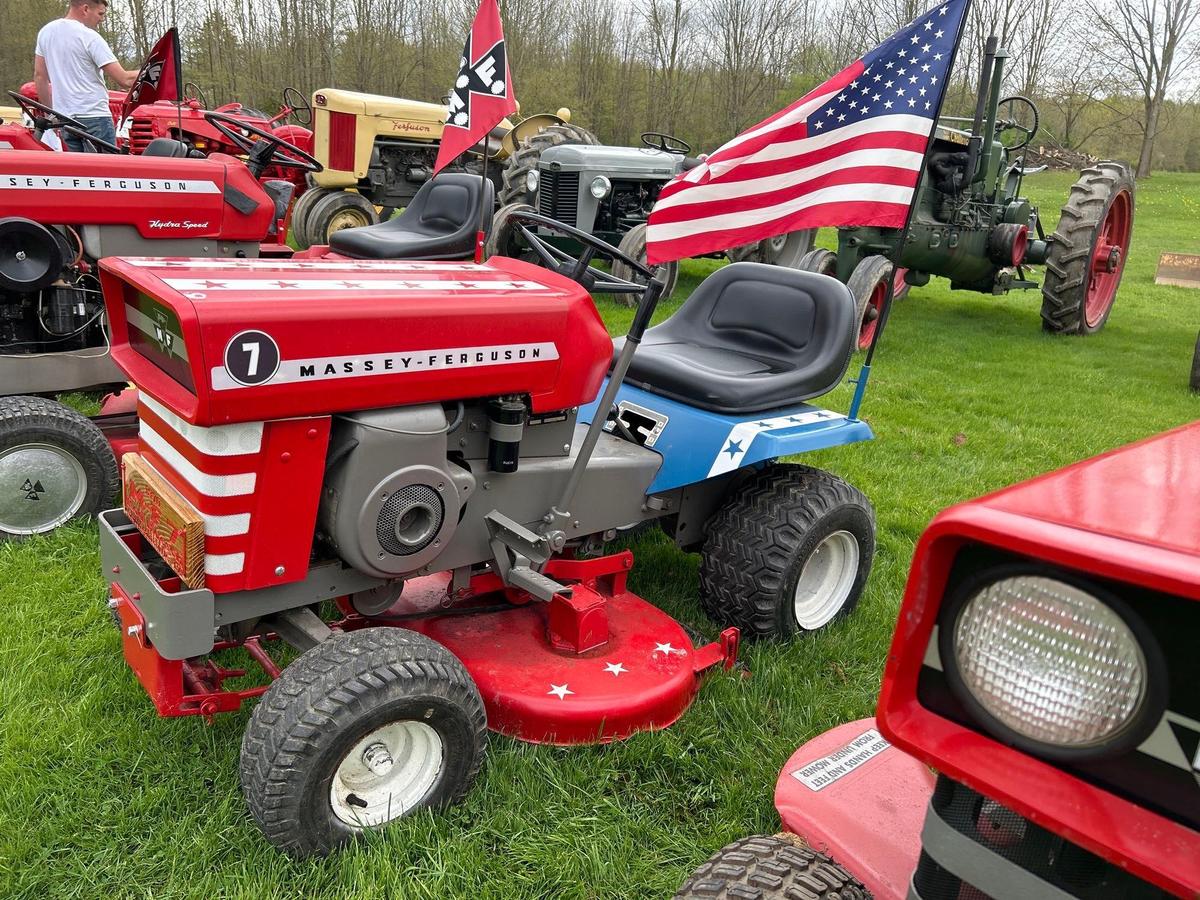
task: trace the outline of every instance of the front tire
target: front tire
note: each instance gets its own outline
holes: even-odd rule
[[[797,898],[808,900],[870,900],[871,895],[862,884],[843,868],[828,857],[785,836],[753,836],[736,841],[723,848],[697,869],[676,894],[674,900],[790,900]]]
[[[49,532],[73,518],[95,515],[110,506],[119,486],[117,462],[108,441],[94,422],[57,402],[33,396],[0,397],[0,541]]]
[[[518,203],[505,204],[495,212],[491,228],[486,239],[485,248],[487,257],[498,256],[520,259],[529,259],[534,256],[526,245],[524,245],[517,229],[511,222],[512,216],[517,213],[537,213],[528,203]],[[535,256],[531,261],[537,262]]]
[[[618,246],[619,250],[644,265],[648,265],[646,261],[647,247],[647,223],[640,223],[629,230],[622,238]],[[679,271],[679,263],[675,261],[648,268],[665,283],[660,299],[665,301],[670,298],[677,284]],[[646,279],[620,260],[613,260],[612,272],[615,277],[640,284],[645,283]],[[627,306],[635,306],[640,299],[640,295],[628,294],[616,294],[612,296]]]
[[[454,804],[467,792],[481,767],[486,745],[486,716],[480,695],[465,668],[448,650],[421,634],[387,627],[337,634],[300,656],[270,687],[254,711],[243,739],[240,767],[242,789],[251,814],[271,844],[295,857],[327,854],[359,836],[420,809]]]
[[[379,215],[374,205],[359,193],[346,190],[333,190],[317,198],[306,211],[304,229],[309,246],[328,244],[330,236],[335,232],[349,228],[364,227],[380,223]]]
[[[748,260],[790,268],[800,268],[800,262],[813,248],[817,229],[807,229],[787,233],[760,241]]]
[[[1059,224],[1051,237],[1043,287],[1042,322],[1044,331],[1065,334],[1092,334],[1102,329],[1111,312],[1129,250],[1134,216],[1134,180],[1127,166],[1114,162],[1103,162],[1083,170],[1079,179],[1072,187],[1066,204],[1062,208]]]
[[[875,548],[875,521],[871,504],[861,492],[837,476],[808,466],[781,464],[766,468],[735,491],[710,522],[700,564],[700,599],[706,614],[721,626],[735,625],[747,639],[784,638],[817,630],[847,615],[858,602],[869,575]]]
[[[864,351],[870,346],[880,321],[887,296],[889,278],[893,278],[893,263],[885,257],[880,255],[871,255],[862,259],[852,272],[847,285],[856,302],[858,327],[857,348]]]

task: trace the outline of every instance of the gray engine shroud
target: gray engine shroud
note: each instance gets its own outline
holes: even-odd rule
[[[371,576],[387,578],[445,570],[488,562],[492,558],[485,516],[494,509],[534,530],[560,495],[587,428],[576,424],[575,410],[532,419],[525,425],[518,472],[503,474],[487,471],[487,418],[482,404],[472,402],[453,431],[447,434],[447,414],[439,403],[335,416],[328,455],[328,466],[318,520],[321,532],[348,565]],[[569,541],[665,514],[672,504],[647,508],[646,491],[662,462],[658,453],[607,433],[601,436],[572,506],[566,533]]]

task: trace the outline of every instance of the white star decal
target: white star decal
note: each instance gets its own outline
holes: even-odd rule
[[[867,87],[863,87],[861,93],[864,94],[869,94],[871,89],[869,86],[865,86]]]
[[[935,38],[940,38],[943,36],[944,32],[940,30],[936,33]]]
[[[942,58],[943,54],[939,53],[933,56],[933,57],[936,61],[940,61],[941,57]]]
[[[904,96],[905,92],[906,91],[902,88],[898,88],[896,92],[898,97],[900,96]]]
[[[874,76],[873,81],[875,82],[879,82],[882,78],[882,76],[878,74]]]
[[[897,55],[901,58],[907,57],[906,56],[906,51],[902,49],[902,50],[899,51]]]
[[[937,76],[933,76],[930,81],[931,85],[936,84],[938,80]]]
[[[905,75],[907,71],[906,68],[900,68],[898,71],[898,75],[901,76]]]
[[[856,101],[852,101],[848,104],[850,108],[855,108],[857,107],[857,103]]]
[[[888,100],[890,101],[885,101],[884,106],[886,109],[890,109],[893,105],[892,101]]]
[[[924,103],[924,109],[928,111],[931,107],[931,103],[927,101],[927,102]]]
[[[924,25],[924,29],[928,31],[932,29],[933,25],[932,21],[927,21]]]
[[[572,695],[576,692],[570,690],[566,684],[560,685],[551,684],[551,688],[547,693],[550,695],[554,695],[558,696],[560,700],[565,699],[566,695]]]
[[[837,119],[839,123],[844,121],[845,119],[846,118],[844,114],[840,114]]]
[[[926,44],[922,46],[922,53],[928,53],[931,48],[931,44]]]
[[[924,64],[921,68],[922,72],[928,72],[930,68],[931,68],[929,64]]]
[[[610,663],[605,665],[605,670],[611,673],[615,676],[618,676],[623,673],[630,671],[624,667],[622,663],[616,662],[618,663]]]
[[[675,654],[686,655],[686,651],[681,648],[675,648],[669,643],[657,643],[653,653],[661,652],[668,655]]]
[[[869,112],[868,107],[864,106],[860,109],[860,113],[865,115]]]
[[[890,69],[892,69],[894,65],[893,62],[889,61],[886,65],[885,68]]]
[[[872,101],[874,102],[880,100],[880,94],[877,93],[872,96]]]
[[[823,127],[823,122],[822,122],[818,120],[814,124],[815,130],[821,130]]]
[[[894,83],[892,80],[888,80],[885,84],[885,88],[889,88],[889,89],[893,87]]]
[[[944,6],[939,9],[938,16],[944,16],[948,10],[948,6]]]
[[[918,35],[914,35],[911,39],[911,43],[915,45],[919,43],[920,39]]]
[[[826,116],[831,116],[835,113],[835,109],[833,107],[829,107],[826,111]]]
[[[846,99],[846,95],[843,93],[838,96],[837,99],[840,102],[844,102]]]
[[[914,75],[909,77],[909,82],[913,84],[915,84],[918,80],[918,76]]]
[[[924,88],[920,88],[919,91],[920,96],[922,96],[922,97],[926,95],[926,89]]]
[[[910,108],[915,106],[917,100],[909,98],[911,99],[908,100],[908,105]]]
[[[858,81],[856,80],[851,82],[849,86],[852,88],[857,88],[858,86]]]

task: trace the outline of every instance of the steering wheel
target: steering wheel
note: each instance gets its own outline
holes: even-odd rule
[[[183,100],[193,100],[198,102],[201,108],[207,108],[208,104],[205,96],[201,88],[193,82],[188,81],[184,83],[183,92]]]
[[[643,294],[655,276],[645,265],[597,237],[551,218],[529,211],[517,209],[509,212],[508,223],[514,226],[544,267],[563,275],[579,283],[590,292],[603,292],[615,294]],[[622,262],[636,273],[645,277],[646,283],[630,281],[591,266],[591,261],[597,254]],[[533,231],[531,227],[539,227],[561,234],[583,245],[583,252],[578,256],[574,256],[548,242]]]
[[[249,157],[247,165],[253,177],[258,178],[268,166],[273,165],[315,173],[323,170],[322,164],[314,157],[295,145],[257,126],[220,112],[206,111],[203,118]],[[251,140],[248,135],[253,136],[259,140]]]
[[[996,129],[997,137],[1005,131],[1017,131],[1022,136],[1018,143],[1011,145],[1005,144],[1006,149],[1011,152],[1025,148],[1033,139],[1038,129],[1040,119],[1036,105],[1030,100],[1022,96],[1012,96],[1000,100],[998,104]],[[1026,120],[1022,122],[1022,113]],[[1027,121],[1031,115],[1032,121]]]
[[[692,147],[684,141],[668,134],[653,131],[640,134],[642,142],[647,147],[665,152],[686,156],[691,154]]]
[[[13,91],[7,92],[27,116],[33,121],[36,128],[41,131],[65,129],[72,135],[92,145],[95,152],[103,153],[120,154],[124,152],[117,146],[90,134],[83,123],[76,119],[61,113],[51,107]]]
[[[313,115],[311,104],[298,90],[290,86],[283,88],[282,105],[295,120],[297,124],[308,127],[312,123]]]

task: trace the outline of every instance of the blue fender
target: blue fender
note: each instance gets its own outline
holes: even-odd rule
[[[654,493],[692,484],[779,457],[872,439],[874,435],[866,422],[804,403],[752,417],[729,415],[702,410],[624,383],[615,399],[623,422],[642,445],[659,453],[664,462],[647,492]],[[579,410],[579,421],[589,424],[597,413],[598,399]],[[610,421],[605,430],[614,430]]]

